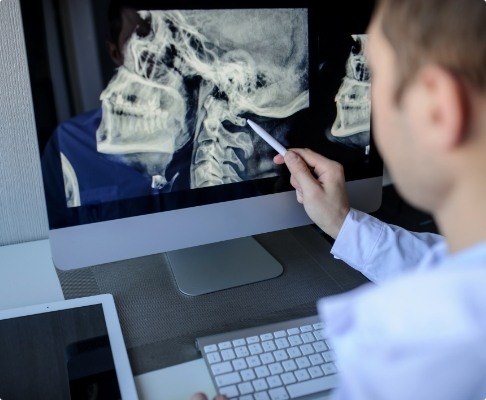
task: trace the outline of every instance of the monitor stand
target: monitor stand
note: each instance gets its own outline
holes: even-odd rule
[[[180,291],[186,295],[195,296],[274,278],[282,274],[284,267],[252,237],[244,237],[220,242],[172,251],[166,253],[177,284]]]

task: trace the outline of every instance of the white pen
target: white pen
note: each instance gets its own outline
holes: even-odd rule
[[[282,156],[286,156],[285,155],[287,151],[285,147],[280,144],[280,143],[261,127],[257,124],[249,119],[247,119],[247,122],[254,131],[265,141]]]

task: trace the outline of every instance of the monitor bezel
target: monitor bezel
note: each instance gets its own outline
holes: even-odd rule
[[[295,199],[295,194],[289,182],[287,170],[282,169],[282,176],[201,189],[191,190],[187,201],[180,207],[181,193],[173,193],[154,195],[74,208],[65,207],[66,218],[60,223],[54,219],[48,207],[51,246],[55,265],[63,269],[77,268],[188,247],[288,228],[312,223],[299,203]],[[369,162],[361,169],[345,168],[347,186],[350,191],[351,205],[364,211],[375,211],[381,203],[381,182],[383,165],[371,135]],[[256,2],[235,3],[231,5],[211,2],[204,5],[191,2],[177,2],[174,8],[168,2],[165,9],[264,8],[308,8],[309,28],[309,87],[317,81],[318,34],[317,7],[309,1],[260,1]],[[139,235],[157,237],[164,226],[178,227],[181,232],[169,235],[170,240],[163,241],[155,239],[146,244],[136,243],[133,238]],[[93,214],[95,222],[81,222],[78,214],[83,211]],[[314,91],[310,90],[311,113],[316,102]],[[110,210],[129,209],[125,214],[110,215]],[[29,73],[33,75],[32,57],[29,57]],[[370,193],[367,199],[362,199],[363,189]],[[188,239],[187,228],[192,230]],[[253,211],[241,213],[246,208]],[[233,184],[236,191],[229,191]],[[40,109],[34,108],[36,116]],[[110,245],[105,241],[109,237]]]

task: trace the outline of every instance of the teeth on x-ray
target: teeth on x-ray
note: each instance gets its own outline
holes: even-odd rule
[[[246,115],[253,114],[263,117],[284,119],[309,106],[307,62],[308,58],[307,13],[305,9],[250,9],[244,10],[224,10],[142,11],[138,14],[145,20],[150,21],[151,31],[146,37],[139,37],[135,32],[126,44],[124,51],[124,63],[102,94],[103,119],[97,133],[98,151],[111,154],[159,152],[173,154],[190,140],[194,145],[191,163],[191,188],[227,183],[276,174],[275,166],[263,158],[248,169],[248,160],[254,155],[256,139],[252,131],[245,127]],[[165,185],[159,177],[155,186]],[[159,166],[156,170],[163,176],[164,169]]]
[[[346,74],[335,98],[337,110],[337,115],[331,130],[332,135],[339,137],[343,137],[352,135],[370,130],[370,90],[371,80],[364,53],[367,40],[366,35],[352,35],[353,39],[360,45],[360,50],[357,54],[351,53],[347,61],[346,68]]]
[[[165,87],[161,85],[155,85],[151,82],[140,77],[122,66],[105,90],[101,94],[103,117],[97,132],[97,147],[99,152],[111,154],[127,154],[141,152],[161,152],[172,153],[191,138],[185,127],[186,102],[179,91],[182,85],[182,79],[176,86],[176,79],[172,83],[173,87]]]

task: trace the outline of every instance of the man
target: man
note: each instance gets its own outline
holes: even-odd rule
[[[478,0],[380,0],[370,25],[369,60],[373,77],[372,92],[374,133],[377,145],[400,193],[413,205],[431,213],[445,239],[431,234],[415,234],[383,223],[367,215],[349,208],[345,191],[343,171],[340,165],[307,149],[295,149],[275,158],[276,163],[287,163],[299,201],[319,227],[336,239],[332,253],[382,285],[368,284],[348,293],[320,300],[318,307],[334,346],[340,367],[341,384],[334,394],[340,399],[486,399],[486,77],[486,2]]]

